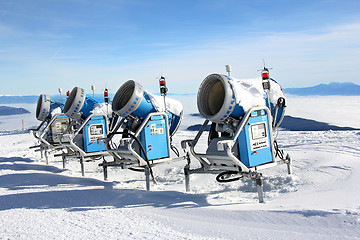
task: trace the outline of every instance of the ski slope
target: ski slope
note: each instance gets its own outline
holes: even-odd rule
[[[215,181],[216,175],[191,175],[191,193],[185,193],[183,169],[185,162],[179,162],[162,165],[153,168],[157,183],[151,185],[152,192],[145,191],[145,176],[141,173],[109,167],[108,181],[103,181],[102,169],[97,166],[98,162],[85,162],[85,177],[81,177],[80,163],[76,160],[68,160],[66,169],[62,169],[61,158],[50,157],[48,166],[39,154],[28,148],[36,143],[31,134],[16,132],[0,133],[0,239],[360,239],[360,131],[293,132],[280,131],[277,137],[280,147],[290,154],[293,160],[293,175],[287,175],[286,165],[263,170],[264,180],[265,203],[258,204],[256,187],[252,181],[241,181],[223,184]],[[174,136],[174,143],[180,149],[180,140],[193,138],[197,133],[181,130]],[[189,117],[183,121],[195,123],[195,119]],[[191,166],[196,167],[198,163],[194,159]],[[301,108],[296,112],[301,116]]]

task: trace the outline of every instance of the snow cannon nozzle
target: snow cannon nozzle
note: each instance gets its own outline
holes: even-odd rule
[[[97,104],[102,103],[104,102],[100,99],[86,95],[85,90],[82,88],[78,87],[74,87],[72,91],[70,93],[65,103],[64,110],[64,114],[69,117],[72,118],[76,118],[80,116],[85,119],[89,116],[94,109],[96,105]]]
[[[55,109],[59,107],[62,111],[64,106],[62,103],[58,102],[52,101],[50,96],[45,94],[41,94],[38,99],[37,103],[36,112],[36,116],[37,120],[42,121],[51,119],[51,112]]]
[[[135,119],[139,120],[141,123],[150,113],[164,112],[168,115],[168,119],[170,120],[169,126],[170,134],[173,134],[177,129],[181,121],[183,108],[180,102],[176,101],[175,99],[167,98],[165,103],[165,98],[151,94],[144,89],[141,84],[133,80],[128,80],[116,92],[112,101],[112,109],[114,113],[121,117],[126,118],[132,121]],[[165,89],[165,78],[163,77],[158,81]],[[165,106],[168,105],[168,108]]]
[[[285,96],[279,84],[270,78],[263,80],[258,79],[255,81],[262,81],[263,85],[263,88],[253,81],[236,79],[222,74],[211,74],[204,79],[199,88],[197,96],[197,106],[200,114],[206,119],[214,123],[227,125],[229,128],[233,128],[234,121],[240,121],[242,118],[250,108],[258,106],[266,106],[272,111],[276,105],[279,97],[284,97],[279,104],[283,105],[285,101]],[[271,86],[276,94],[271,98],[265,98]],[[276,120],[276,123],[282,122],[280,118]]]

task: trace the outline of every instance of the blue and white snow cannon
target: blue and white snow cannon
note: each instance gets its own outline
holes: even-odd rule
[[[265,79],[257,79],[241,80],[235,79],[230,76],[222,74],[211,74],[204,79],[199,88],[197,98],[197,102],[199,113],[205,118],[215,123],[223,124],[233,120],[238,120],[242,118],[250,108],[258,106],[266,106],[271,112],[275,120],[274,121],[273,126],[278,126],[282,121],[285,110],[285,95],[280,85],[274,80],[263,75]],[[262,84],[266,79],[266,83]],[[263,84],[266,88],[264,89]]]
[[[143,89],[141,85],[133,80],[129,80],[120,87],[113,98],[112,107],[113,112],[122,118],[113,132],[109,134],[108,143],[108,149],[110,154],[114,156],[114,161],[101,164],[104,168],[104,177],[106,180],[107,166],[119,166],[133,170],[145,171],[147,186],[148,191],[150,187],[149,182],[149,173],[152,177],[152,166],[162,163],[180,160],[184,160],[186,157],[179,157],[179,152],[172,144],[172,137],[178,129],[182,119],[183,113],[183,108],[181,103],[174,99],[166,98],[166,92],[162,90],[161,96],[157,96],[150,93]],[[160,89],[164,89],[165,79],[162,77],[159,82],[160,84]],[[177,158],[171,157],[171,149],[175,152]],[[116,139],[115,135],[120,136],[120,140]]]
[[[70,143],[65,145],[78,155],[80,156],[80,161],[82,169],[82,175],[84,175],[83,160],[84,158],[88,157],[92,159],[98,159],[108,154],[106,151],[104,140],[107,136],[108,130],[108,120],[107,111],[103,109],[108,105],[101,99],[86,95],[85,90],[76,86],[70,93],[66,101],[64,108],[64,114],[72,120],[72,128],[68,129],[74,133],[69,132],[70,136]]]
[[[59,102],[52,101],[50,96],[45,94],[41,94],[38,99],[37,103],[36,112],[36,118],[42,122],[37,129],[33,130],[34,137],[39,140],[43,144],[51,148],[57,147],[59,140],[59,135],[63,133],[69,125],[69,120],[62,112],[65,105]]]
[[[277,165],[280,163],[287,163],[290,174],[290,156],[283,157],[283,152],[278,149],[276,141],[273,138],[273,130],[281,123],[285,110],[285,96],[279,84],[275,81],[269,78],[268,69],[264,68],[261,78],[246,80],[239,80],[230,76],[230,66],[227,65],[227,75],[223,74],[211,74],[204,79],[199,88],[197,98],[197,104],[199,112],[206,120],[194,139],[182,141],[182,146],[184,150],[189,146],[191,154],[200,161],[202,167],[198,169],[190,169],[190,163],[185,167],[186,185],[186,189],[189,190],[189,175],[193,173],[198,173],[202,172],[219,174],[217,178],[218,182],[226,182],[238,180],[245,177],[252,179],[256,182],[259,188],[259,201],[263,202],[262,185],[262,175],[257,170]],[[205,153],[196,153],[195,148],[202,134],[209,123],[211,123],[208,139],[208,146]],[[279,156],[279,162],[275,159]]]
[[[169,124],[169,130],[171,137],[175,133],[180,125],[182,118],[183,108],[181,103],[176,100],[170,98],[166,98],[164,105],[164,100],[159,96],[154,95],[144,90],[142,86],[138,83],[132,80],[129,80],[122,85],[118,90],[115,95],[113,99],[112,110],[121,117],[124,118],[134,119],[135,118],[141,121],[147,117],[150,113],[163,112],[167,113]]]
[[[83,119],[85,119],[94,113],[95,108],[99,107],[99,109],[104,102],[104,100],[87,95],[86,94],[84,89],[77,87],[75,87],[70,93],[68,97],[64,107],[64,111],[65,115],[71,118],[76,118],[80,117]]]
[[[58,110],[60,111],[56,111],[61,113],[64,107],[64,106],[62,103],[51,101],[51,97],[50,96],[45,94],[41,94],[38,99],[37,103],[36,112],[36,118],[40,121],[49,120],[52,118],[52,114],[54,110]]]
[[[41,94],[38,99],[37,103],[36,112],[36,117],[41,123],[37,128],[32,130],[33,136],[38,140],[40,144],[30,148],[40,148],[35,151],[40,151],[43,158],[44,153],[46,158],[46,163],[48,163],[48,153],[52,151],[60,150],[63,148],[60,144],[60,137],[68,127],[70,123],[68,118],[62,113],[64,104],[57,102],[52,101],[49,95]],[[62,140],[68,143],[69,139],[66,138]]]

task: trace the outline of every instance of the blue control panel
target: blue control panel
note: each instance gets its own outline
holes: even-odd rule
[[[165,158],[169,157],[169,151],[168,132],[167,127],[164,116],[152,116],[149,120],[145,127],[140,134],[140,140],[146,152],[148,159],[151,160]],[[143,152],[141,155],[144,158]]]
[[[248,122],[244,128],[241,132],[238,138],[239,146],[240,158],[241,162],[248,167],[252,167],[267,163],[273,162],[271,148],[271,143],[268,118],[265,110],[260,110],[258,111],[254,111],[252,112]]]
[[[83,129],[83,133],[84,151],[88,153],[93,152],[106,151],[104,141],[100,141],[99,144],[97,140],[101,138],[105,138],[107,134],[105,125],[106,123],[104,117],[100,116],[95,116],[97,117],[92,117],[90,121],[87,123]]]

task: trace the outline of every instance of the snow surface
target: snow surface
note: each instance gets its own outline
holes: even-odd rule
[[[151,184],[151,192],[145,191],[145,179],[144,174],[116,168],[109,168],[108,181],[103,181],[102,169],[97,166],[98,162],[85,162],[85,177],[81,177],[80,163],[76,160],[68,160],[66,169],[62,169],[61,158],[51,157],[47,166],[39,153],[28,148],[36,143],[32,135],[20,131],[0,132],[0,239],[360,239],[360,131],[293,132],[280,131],[277,137],[280,147],[292,155],[294,172],[291,176],[287,174],[285,165],[263,170],[264,180],[265,204],[259,204],[255,185],[250,181],[241,181],[224,184],[216,182],[215,175],[191,175],[191,193],[185,193],[183,169],[186,162],[182,161],[154,167],[153,169],[158,185]],[[193,138],[196,133],[180,130],[174,135],[174,145],[180,149],[180,140]],[[193,111],[186,107],[183,124],[194,123],[195,118],[187,116]],[[307,110],[300,103],[297,107],[297,116],[306,117]],[[199,149],[204,150],[206,141],[200,141]],[[193,158],[192,167],[199,166]],[[322,117],[326,116],[326,109],[322,109],[324,113]],[[349,98],[350,105],[353,99]]]

